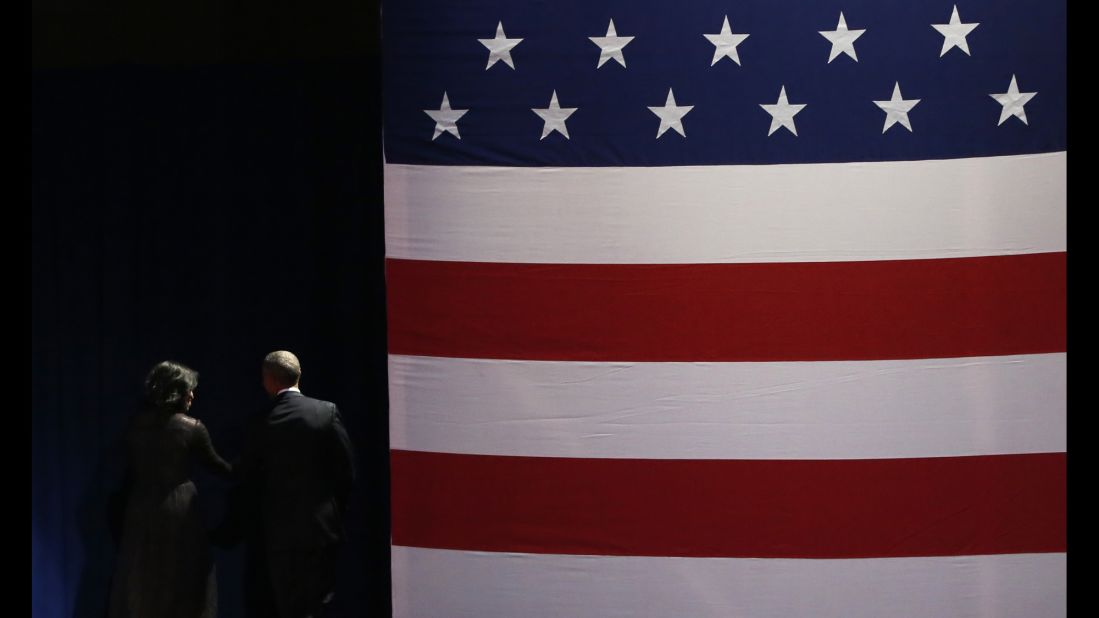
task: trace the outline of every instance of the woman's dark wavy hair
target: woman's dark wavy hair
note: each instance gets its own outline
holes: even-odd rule
[[[144,383],[144,397],[145,405],[149,408],[165,412],[174,412],[183,410],[185,399],[188,393],[197,387],[198,381],[198,373],[186,366],[173,361],[164,361],[155,365],[149,372]]]

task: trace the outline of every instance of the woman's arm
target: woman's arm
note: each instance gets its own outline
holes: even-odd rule
[[[222,476],[229,477],[232,473],[232,466],[218,455],[212,443],[208,430],[202,422],[196,420],[193,435],[193,439],[191,444],[192,450],[203,464],[213,472]]]

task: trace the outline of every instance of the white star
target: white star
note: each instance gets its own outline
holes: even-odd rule
[[[612,58],[624,67],[626,66],[622,50],[635,37],[618,37],[613,22],[611,18],[606,36],[600,37],[589,37],[591,41],[601,48],[601,52],[597,66],[597,69]]]
[[[656,107],[650,106],[649,109],[660,118],[660,123],[656,137],[658,138],[670,128],[674,130],[684,137],[686,137],[684,129],[681,120],[687,113],[693,109],[693,106],[677,106],[672,89],[670,88],[664,107]]]
[[[998,126],[1003,124],[1007,118],[1014,116],[1020,119],[1024,124],[1028,124],[1025,114],[1024,105],[1032,99],[1038,93],[1034,92],[1023,93],[1019,91],[1015,75],[1013,74],[1007,92],[998,94],[990,94],[990,96],[1003,106]]]
[[[468,110],[459,110],[451,108],[446,92],[444,92],[440,109],[438,110],[422,110],[436,122],[432,141],[444,132],[452,133],[456,138],[461,139],[459,133],[457,125],[457,120],[463,116]]]
[[[544,120],[544,126],[540,140],[546,138],[551,132],[556,131],[560,132],[566,139],[570,139],[568,133],[565,120],[579,108],[560,108],[556,92],[554,89],[548,108],[543,109],[533,108],[531,110]]]
[[[843,13],[841,11],[836,30],[832,31],[819,31],[832,45],[828,62],[832,61],[841,53],[846,54],[857,62],[857,58],[854,46],[855,40],[865,33],[865,29],[853,30],[848,30]]]
[[[940,54],[940,58],[951,49],[957,47],[970,56],[970,51],[967,43],[966,36],[980,24],[978,23],[972,23],[966,24],[962,23],[959,17],[958,9],[955,4],[953,8],[952,14],[948,24],[932,24],[932,27],[944,36],[943,46]]]
[[[498,27],[494,39],[478,39],[481,44],[490,50],[486,70],[495,64],[497,61],[502,60],[513,69],[515,68],[513,61],[511,57],[510,50],[520,43],[524,39],[520,38],[506,38],[502,25],[502,22],[498,22]]]
[[[903,100],[899,86],[899,82],[895,82],[895,87],[891,99],[887,101],[873,101],[877,106],[886,112],[887,115],[883,129],[883,134],[896,123],[899,123],[912,132],[912,128],[908,116],[908,112],[919,103],[920,99],[908,100]]]
[[[727,57],[733,60],[737,65],[741,65],[736,47],[745,40],[750,35],[746,34],[732,34],[727,14],[726,14],[720,34],[704,34],[703,36],[716,46],[711,66],[715,65],[722,58]]]
[[[790,104],[787,99],[784,86],[782,87],[776,104],[760,104],[772,117],[772,120],[768,136],[772,135],[779,127],[786,127],[792,134],[797,135],[796,129],[794,121],[794,116],[804,108],[807,104]]]

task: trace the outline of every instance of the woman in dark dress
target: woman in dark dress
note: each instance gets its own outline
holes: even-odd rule
[[[229,476],[231,467],[215,452],[206,428],[200,421],[187,415],[193,401],[198,373],[180,364],[166,361],[153,366],[145,381],[145,407],[132,420],[127,436],[134,482],[126,507],[125,520],[111,593],[110,618],[215,618],[217,611],[217,594],[214,567],[206,530],[196,502],[196,487],[189,477],[189,462],[196,459],[218,474]]]

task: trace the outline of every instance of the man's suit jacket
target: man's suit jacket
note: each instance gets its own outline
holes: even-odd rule
[[[355,474],[353,449],[335,404],[305,396],[295,391],[285,391],[276,397],[268,414],[257,425],[241,462],[241,476],[256,482],[267,548],[271,551],[315,549],[343,541],[345,534],[343,514]]]

